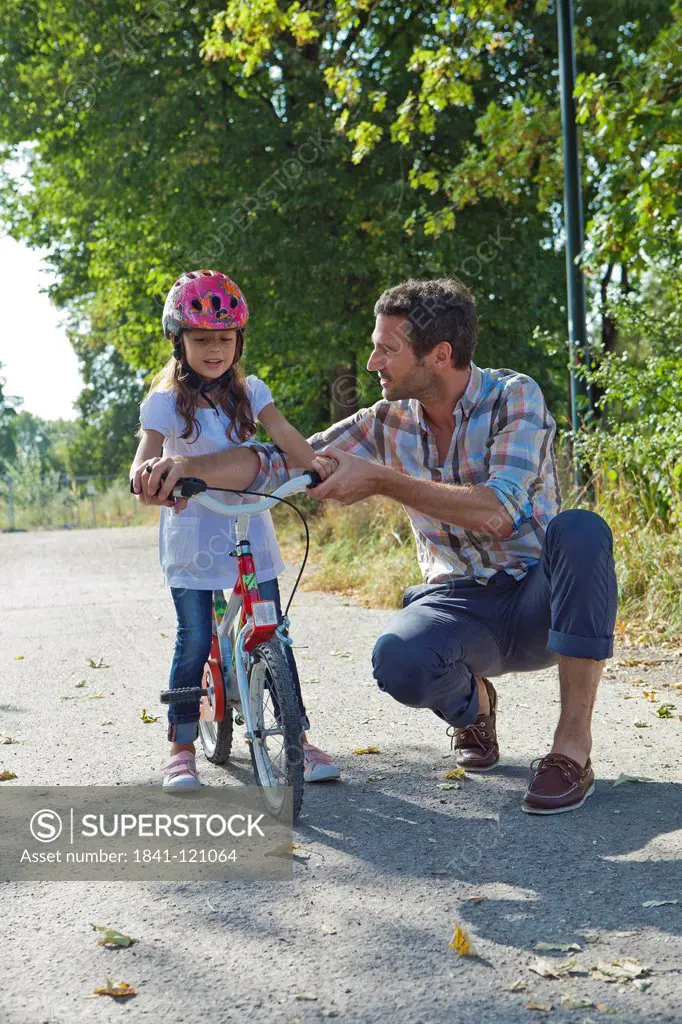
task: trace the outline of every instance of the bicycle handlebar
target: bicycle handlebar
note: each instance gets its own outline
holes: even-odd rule
[[[321,477],[316,471],[310,470],[300,476],[288,480],[270,495],[264,496],[257,502],[229,506],[204,492],[212,489],[201,478],[191,477],[182,478],[172,491],[172,497],[181,497],[190,498],[218,513],[227,516],[259,514],[268,510],[276,504],[278,499],[297,493],[321,483]],[[133,494],[133,483],[131,479],[130,488]],[[243,493],[236,490],[235,493]]]
[[[321,482],[319,474],[312,470],[287,481],[269,495],[263,497],[259,500],[252,503],[233,505],[228,505],[212,497],[205,492],[212,489],[206,485],[204,481],[197,478],[184,478],[172,491],[174,497],[189,497],[213,511],[225,516],[256,515],[267,511],[274,506],[279,498],[284,498],[315,486]]]

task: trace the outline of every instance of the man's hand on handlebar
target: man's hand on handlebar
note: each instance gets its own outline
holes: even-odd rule
[[[311,468],[317,472],[323,482],[335,471],[338,466],[338,461],[334,458],[327,455],[317,455],[313,461]]]

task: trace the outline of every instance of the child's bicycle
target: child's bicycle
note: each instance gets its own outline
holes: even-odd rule
[[[270,494],[251,504],[227,505],[206,494],[207,483],[196,478],[183,478],[173,490],[173,497],[187,497],[222,515],[236,517],[236,551],[238,580],[227,601],[222,590],[213,592],[213,633],[211,650],[200,687],[170,689],[160,693],[163,704],[200,700],[199,736],[206,758],[217,765],[227,763],[232,747],[234,722],[244,726],[254,771],[265,807],[274,817],[296,820],[303,800],[303,771],[302,726],[298,700],[284,647],[290,644],[287,613],[305,564],[305,558],[280,625],[274,602],[260,598],[255,566],[247,534],[249,517],[266,511],[278,502],[320,482],[317,472],[311,471],[292,479]]]

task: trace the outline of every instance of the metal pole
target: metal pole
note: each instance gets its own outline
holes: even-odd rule
[[[8,523],[9,531],[15,531],[15,526],[14,502],[13,489],[13,482],[11,476],[8,480]]]
[[[583,363],[590,365],[587,341],[585,289],[583,273],[576,261],[582,252],[584,233],[578,140],[574,99],[576,71],[574,44],[573,0],[558,0],[558,38],[564,169],[564,212],[566,243],[566,264],[570,371],[571,379],[571,413],[573,434],[577,435],[580,424],[579,414],[582,396],[590,398],[589,392],[576,373],[576,368]],[[583,483],[582,469],[574,455],[574,479],[577,486]],[[591,411],[591,402],[585,411],[589,423]]]

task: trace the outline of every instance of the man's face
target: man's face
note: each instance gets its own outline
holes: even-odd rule
[[[409,335],[409,320],[400,316],[386,316],[379,314],[376,319],[375,329],[372,335],[373,349],[367,364],[367,369],[378,373],[384,399],[391,401],[409,398],[420,398],[433,382],[434,373],[428,364],[428,357],[420,361],[416,357],[408,339]]]

